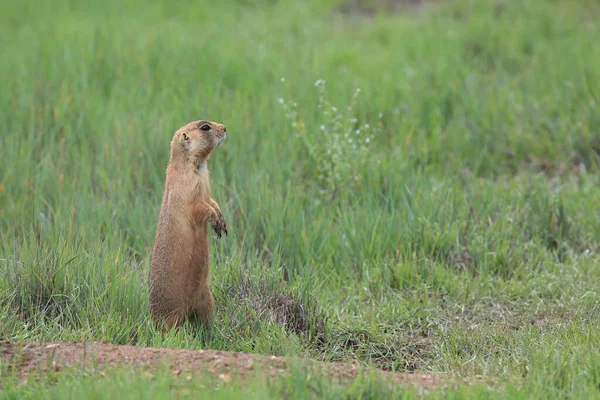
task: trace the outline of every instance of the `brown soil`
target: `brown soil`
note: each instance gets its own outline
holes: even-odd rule
[[[168,366],[175,375],[200,371],[208,371],[222,380],[229,381],[233,375],[238,379],[251,378],[256,370],[269,372],[270,377],[285,375],[291,359],[282,357],[209,350],[193,350],[162,348],[154,348],[98,343],[24,343],[0,342],[0,365],[7,365],[12,369],[18,369],[18,373],[24,378],[32,373],[42,371],[59,371],[66,367],[96,368],[101,371],[108,366],[121,366],[126,365],[145,368]],[[395,373],[379,370],[374,370],[380,377],[405,385],[415,385],[424,388],[433,388],[449,382],[444,376],[436,375]],[[310,360],[301,360],[304,366],[311,367],[328,376],[337,379],[342,383],[347,382],[356,376],[363,369],[356,365],[344,363],[317,362]]]

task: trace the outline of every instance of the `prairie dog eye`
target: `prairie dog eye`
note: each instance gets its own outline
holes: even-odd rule
[[[206,124],[202,126],[201,129],[201,130],[206,131],[210,130],[212,128],[208,125]]]
[[[183,136],[184,140],[188,141],[189,139],[188,135],[185,133],[183,133]]]

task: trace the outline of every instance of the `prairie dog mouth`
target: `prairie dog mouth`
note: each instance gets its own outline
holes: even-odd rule
[[[219,145],[226,139],[227,135],[225,134],[224,133],[223,137],[219,138],[217,146],[218,145]]]

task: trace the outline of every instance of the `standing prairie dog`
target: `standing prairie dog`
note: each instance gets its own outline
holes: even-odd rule
[[[156,323],[164,329],[180,325],[186,320],[195,317],[206,325],[214,315],[214,306],[213,297],[208,284],[209,266],[209,253],[207,223],[210,223],[218,238],[227,233],[226,225],[219,206],[211,197],[207,161],[211,153],[226,137],[226,126],[215,122],[202,120],[189,123],[176,131],[170,145],[170,158],[166,172],[166,183],[156,230],[149,275],[150,293],[149,305],[151,313]]]

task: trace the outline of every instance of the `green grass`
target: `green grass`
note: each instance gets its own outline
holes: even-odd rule
[[[338,381],[328,379],[296,363],[288,376],[266,381],[259,376],[261,372],[257,370],[257,379],[240,384],[235,378],[213,377],[207,374],[182,374],[176,377],[169,369],[147,370],[116,368],[105,371],[72,369],[54,373],[45,374],[24,382],[11,380],[2,386],[4,398],[37,399],[78,399],[82,398],[99,399],[108,398],[137,399],[194,398],[229,399],[248,398],[267,399],[346,398],[350,399],[411,398],[421,392],[426,392],[430,398],[444,398],[440,389],[423,391],[413,387],[394,386],[369,374],[361,374],[351,384],[341,385]]]
[[[229,350],[357,362],[390,370],[444,373],[468,380],[478,374],[504,383],[499,396],[538,398],[600,397],[600,293],[600,7],[593,1],[540,0],[454,1],[431,5],[420,12],[384,13],[368,18],[338,12],[340,1],[206,1],[148,4],[133,0],[103,4],[1,2],[0,103],[2,163],[0,167],[0,340],[103,341],[111,343]],[[146,275],[163,188],[169,141],[175,129],[197,118],[226,123],[229,137],[210,159],[213,195],[225,214],[230,236],[212,243],[211,283],[217,304],[217,318],[210,332],[190,326],[163,336],[152,327],[147,308]],[[11,395],[34,395],[47,388],[60,398],[79,377],[12,387]],[[78,382],[73,394],[107,396],[108,378],[91,386]],[[116,383],[150,391],[142,376],[114,372]],[[485,387],[461,386],[444,394],[456,398],[487,396]],[[152,394],[168,393],[171,377],[154,382]],[[324,386],[336,397],[351,389]],[[280,393],[257,387],[256,396]],[[366,144],[365,123],[373,136]]]
[[[423,388],[394,384],[369,373],[363,373],[348,383],[342,384],[334,379],[327,378],[295,362],[288,375],[267,381],[262,379],[260,369],[256,373],[256,379],[240,382],[228,376],[211,376],[205,373],[175,375],[168,369],[143,370],[119,367],[103,371],[72,368],[58,372],[49,372],[21,382],[15,378],[2,380],[2,398],[37,399],[78,399],[83,398],[98,399],[111,398],[134,399],[195,398],[204,397],[219,399],[255,398],[260,399],[379,399],[383,398],[406,399],[416,398],[431,399],[462,399],[469,398],[492,399],[524,399],[549,397],[556,398],[597,398],[597,386],[580,382],[576,386],[564,380],[564,376],[552,376],[518,382],[506,382],[502,384],[487,382],[459,383],[449,387]]]

